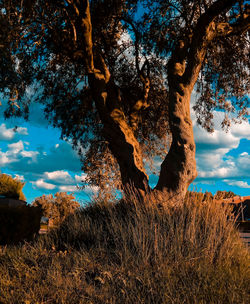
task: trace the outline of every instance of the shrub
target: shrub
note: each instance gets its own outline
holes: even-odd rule
[[[57,192],[54,197],[50,194],[51,195],[44,195],[35,199],[35,200],[32,204],[32,206],[37,206],[41,208],[42,210],[43,216],[47,217],[52,221],[54,226],[59,226],[70,214],[74,213],[76,209],[80,207],[80,205],[76,200],[75,202],[75,198],[72,194],[68,194],[65,192]]]
[[[153,196],[148,196],[143,203],[135,197],[129,201],[121,201],[117,203],[94,203],[68,217],[58,229],[41,238],[32,246],[27,244],[20,248],[7,249],[0,257],[0,302],[7,303],[84,303],[165,303],[205,303],[248,303],[249,281],[249,254],[240,239],[231,217],[231,211],[228,206],[212,203],[199,203],[188,200],[179,205],[174,205],[169,202],[163,204]]]
[[[23,200],[25,201],[26,199],[22,191],[22,189],[25,184],[16,178],[12,178],[12,177],[6,174],[0,174],[0,196],[4,196],[8,198]]]
[[[41,210],[38,208],[27,206],[20,206],[16,207],[2,206],[0,204],[0,245],[12,244],[16,244],[22,241],[27,240],[32,240],[34,234],[38,233],[40,228]]]

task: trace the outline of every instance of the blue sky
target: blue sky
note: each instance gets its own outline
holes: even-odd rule
[[[1,172],[11,174],[13,177],[17,175],[26,182],[23,191],[27,199],[30,204],[35,198],[44,194],[54,193],[61,191],[70,193],[73,192],[78,200],[83,203],[90,198],[95,189],[88,187],[80,191],[75,186],[85,179],[85,174],[81,170],[81,165],[78,156],[69,143],[60,140],[60,131],[49,126],[44,116],[40,106],[33,104],[31,107],[29,123],[21,119],[14,119],[4,120],[3,115],[4,106],[0,106],[0,168]],[[197,148],[196,158],[199,175],[190,188],[199,191],[210,191],[214,193],[218,190],[230,190],[241,196],[250,195],[250,126],[249,121],[236,125],[233,124],[231,128],[227,133],[220,129],[220,123],[225,115],[221,112],[214,112],[215,120],[215,133],[209,134],[196,124],[193,111],[190,112],[193,120],[194,132]],[[157,176],[150,176],[150,180],[152,184],[156,183]],[[13,128],[16,126],[18,127],[14,132]]]

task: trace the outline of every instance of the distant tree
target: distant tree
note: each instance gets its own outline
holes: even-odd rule
[[[211,192],[207,192],[207,190],[204,194],[203,201],[208,202],[212,202],[214,197],[213,196]]]
[[[231,191],[217,191],[215,195],[214,194],[214,198],[218,200],[222,199],[231,198],[237,195],[235,194]]]
[[[44,195],[40,197],[36,198],[34,202],[32,202],[32,206],[40,207],[42,210],[43,216],[47,217],[52,220],[53,224],[56,226],[60,225],[65,219],[67,216],[75,212],[78,207],[79,209],[80,205],[76,200],[75,202],[75,198],[72,194],[68,194],[65,192],[57,192],[54,197],[50,194],[51,195]]]
[[[4,197],[16,199],[25,201],[26,199],[22,191],[23,187],[24,187],[25,183],[21,181],[17,178],[13,178],[9,175],[5,174],[0,174],[0,196],[4,196]]]
[[[88,182],[106,188],[110,181],[120,182],[125,187],[130,183],[142,193],[149,187],[145,164],[159,155],[163,160],[155,190],[159,192],[165,189],[165,197],[183,199],[189,185],[197,176],[195,157],[195,146],[192,123],[190,115],[190,100],[195,84],[198,95],[194,107],[200,125],[209,131],[213,130],[213,109],[223,109],[226,115],[221,125],[226,129],[231,123],[230,113],[236,112],[239,120],[247,114],[249,86],[249,37],[250,11],[249,2],[245,0],[163,0],[1,0],[0,5],[0,64],[2,72],[0,76],[0,90],[9,100],[9,106],[5,113],[6,117],[23,114],[27,117],[32,96],[38,101],[45,103],[47,113],[53,124],[62,129],[62,138],[70,138],[82,157],[84,171],[88,174]]]

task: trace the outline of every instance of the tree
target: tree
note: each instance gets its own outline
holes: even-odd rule
[[[248,48],[249,44],[249,6],[246,1],[236,0],[206,0],[202,1],[170,0],[91,0],[36,0],[3,0],[1,4],[1,22],[7,25],[1,29],[1,66],[6,69],[0,80],[2,92],[9,98],[9,107],[5,113],[6,117],[14,115],[28,114],[30,96],[37,86],[40,90],[35,100],[45,103],[47,114],[53,124],[62,129],[62,138],[71,139],[82,158],[84,171],[88,174],[88,181],[104,188],[109,180],[115,180],[106,161],[113,165],[112,169],[119,168],[122,186],[130,184],[142,193],[149,189],[148,178],[145,168],[146,161],[158,155],[164,158],[155,190],[159,192],[165,189],[170,198],[183,199],[189,185],[197,176],[195,160],[195,145],[190,114],[190,100],[195,84],[198,98],[194,107],[200,124],[208,130],[212,131],[212,109],[225,109],[225,118],[221,125],[226,128],[230,125],[230,113],[236,111],[239,120],[246,115],[249,72]]]
[[[231,191],[217,191],[214,197],[215,199],[219,200],[223,199],[232,198],[237,195],[235,194]]]
[[[5,174],[0,174],[0,196],[4,196],[4,197],[16,199],[25,201],[26,199],[22,191],[23,186],[24,188],[25,183],[20,181],[18,178],[13,178],[9,175]]]
[[[80,205],[76,200],[75,202],[75,198],[72,194],[68,194],[65,192],[57,192],[54,198],[52,194],[48,195],[44,195],[40,197],[36,198],[34,202],[32,202],[32,206],[40,207],[42,210],[43,216],[47,217],[52,220],[53,224],[53,225],[57,226],[61,224],[68,216],[76,211],[76,209],[80,207]]]

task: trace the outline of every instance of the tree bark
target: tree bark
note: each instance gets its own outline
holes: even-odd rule
[[[181,200],[183,199],[187,191],[188,187],[197,176],[195,154],[195,146],[192,123],[190,116],[190,102],[191,90],[187,86],[186,88],[180,83],[175,84],[171,83],[169,93],[170,103],[169,107],[170,117],[170,127],[172,135],[172,143],[170,149],[161,166],[159,180],[155,189],[161,191],[165,189],[169,196],[168,199]]]
[[[192,91],[197,79],[203,63],[208,45],[212,42],[214,38],[220,34],[214,23],[215,19],[219,13],[227,11],[236,1],[234,0],[222,1],[224,0],[218,0],[200,17],[194,30],[190,42],[187,37],[184,41],[180,39],[169,62],[168,69],[169,97],[169,119],[172,136],[172,143],[169,151],[161,166],[159,181],[154,189],[159,191],[166,190],[170,199],[180,201],[184,199],[188,187],[197,176],[195,156],[195,146],[192,123],[190,115],[190,100]],[[223,34],[228,34],[228,29],[226,28]],[[244,18],[243,27],[246,27]]]
[[[142,153],[138,142],[134,135],[133,131],[128,124],[122,110],[120,93],[113,80],[101,54],[96,49],[94,54],[92,38],[92,28],[89,1],[87,0],[70,2],[72,13],[75,14],[75,21],[73,25],[76,34],[75,41],[79,46],[82,51],[78,55],[84,60],[88,74],[89,85],[92,91],[92,95],[102,122],[104,127],[103,132],[105,138],[109,143],[109,147],[116,159],[119,165],[121,174],[122,182],[125,188],[129,185],[143,192],[148,188],[148,178],[143,165]]]
[[[169,120],[172,137],[172,141],[170,149],[161,166],[161,168],[158,182],[154,190],[160,191],[164,190],[168,195],[168,199],[179,201],[183,200],[190,184],[197,177],[195,154],[195,146],[192,123],[190,115],[190,100],[193,87],[193,83],[185,84],[183,76],[185,71],[186,63],[186,47],[184,41],[180,40],[178,45],[169,62],[168,71],[169,95]]]
[[[103,126],[103,133],[105,138],[109,143],[109,147],[114,156],[119,164],[123,187],[124,185],[124,190],[130,186],[135,188],[141,192],[145,192],[148,187],[148,177],[144,168],[142,154],[140,146],[131,128],[126,121],[125,116],[121,108],[120,101],[121,103],[119,90],[115,85],[111,78],[107,80],[100,78],[98,73],[94,73],[88,76],[90,85],[93,89],[93,95]]]

